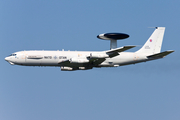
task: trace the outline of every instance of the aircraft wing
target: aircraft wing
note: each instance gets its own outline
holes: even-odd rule
[[[96,66],[100,64],[105,61],[105,58],[91,58],[91,59],[89,59],[89,63],[86,64],[91,64],[92,66]],[[75,63],[74,64],[73,63],[70,63],[70,60],[61,61],[58,63],[60,66],[69,66],[69,67],[73,67],[75,65]],[[78,63],[76,63],[77,66],[78,66]],[[73,65],[72,65],[73,64]]]
[[[69,66],[70,62],[69,60],[64,60],[66,61],[60,61],[58,64],[61,66]]]
[[[106,54],[108,54],[110,58],[114,57],[120,54],[118,53],[121,52],[122,52],[135,47],[137,46],[125,46],[118,48],[109,50],[104,52],[106,52]]]
[[[104,59],[106,58],[91,58],[89,63],[93,65],[93,66],[97,66],[106,60]]]
[[[103,51],[108,55],[109,55],[110,58],[114,57],[120,54],[119,53],[119,52],[123,52],[124,51],[132,48],[136,46],[125,46],[123,47],[119,47],[121,48],[112,49],[107,51]],[[105,58],[100,58],[96,57],[98,58],[88,58],[89,60],[89,62],[85,64],[91,64],[92,66],[96,66],[100,64],[105,61]],[[66,60],[64,61],[60,61],[58,64],[61,66],[72,66],[72,62],[71,64],[70,60]],[[76,65],[78,64],[80,63],[76,63]]]
[[[150,58],[162,58],[175,51],[171,50],[168,50],[170,51],[167,51],[156,54],[148,56],[146,57]]]

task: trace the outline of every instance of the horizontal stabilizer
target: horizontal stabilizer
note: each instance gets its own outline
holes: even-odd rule
[[[167,51],[156,54],[148,56],[146,57],[150,58],[162,58],[175,51],[171,50],[168,50],[170,51]]]
[[[106,51],[105,50],[106,54],[107,54],[111,57],[110,58],[114,57],[120,54],[117,53],[125,51],[132,48],[137,47],[135,46],[123,46],[125,47],[121,47],[119,48],[113,49]]]

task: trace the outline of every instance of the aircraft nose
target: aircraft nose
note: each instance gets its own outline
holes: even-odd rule
[[[9,61],[9,57],[5,57],[5,60],[8,61]]]
[[[14,64],[11,59],[10,57],[6,57],[5,60],[12,65],[14,65]]]

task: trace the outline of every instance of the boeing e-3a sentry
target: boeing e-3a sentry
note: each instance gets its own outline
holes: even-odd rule
[[[94,67],[115,67],[132,64],[154,60],[162,58],[171,53],[175,51],[171,50],[170,50],[163,52],[161,52],[161,48],[164,34],[165,30],[165,27],[156,27],[155,31],[152,34],[143,46],[138,51],[134,52],[123,52],[134,47],[136,46],[125,46],[117,48],[117,40],[122,39],[129,37],[129,35],[121,33],[111,33],[101,34],[97,36],[97,37],[101,39],[110,40],[110,50],[104,51],[63,51],[65,50],[59,51],[24,51],[16,52],[5,58],[5,60],[11,64],[12,65],[34,66],[56,66],[60,67],[62,71],[63,71],[86,70],[91,69]]]

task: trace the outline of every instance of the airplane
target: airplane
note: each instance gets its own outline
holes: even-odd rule
[[[135,52],[123,52],[125,51],[132,48],[137,47],[135,46],[125,46],[117,48],[117,40],[119,39],[123,39],[129,37],[129,35],[121,33],[111,33],[101,34],[97,36],[98,38],[107,40],[111,40],[110,49],[111,50],[101,51],[63,51],[65,50],[59,51],[60,50],[54,51],[35,51],[37,50],[31,51],[24,51],[16,52],[5,58],[5,60],[11,64],[12,65],[33,66],[53,66],[60,67],[61,71],[87,70],[91,69],[95,67],[97,68],[104,67],[116,67],[126,65],[134,64],[158,59],[163,58],[174,51],[175,50],[170,50],[162,52],[161,53],[161,48],[164,34],[165,30],[165,27],[155,27],[155,30],[146,42],[140,49]]]

